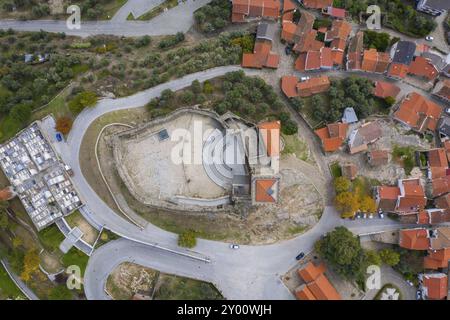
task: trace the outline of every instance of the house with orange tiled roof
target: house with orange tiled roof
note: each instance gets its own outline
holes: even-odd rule
[[[337,38],[332,41],[330,46],[332,50],[332,58],[334,66],[342,67],[344,58],[344,53],[346,46],[346,41],[342,39],[338,38]]]
[[[333,0],[300,0],[306,8],[315,9],[321,9],[326,8],[333,5]]]
[[[450,103],[450,80],[448,79],[442,79],[444,80],[440,80],[435,86],[433,90],[433,95],[445,101]]]
[[[447,268],[450,260],[450,248],[443,248],[445,249],[435,250],[428,250],[428,254],[424,259],[424,268],[427,269],[437,270],[443,268],[441,269]]]
[[[297,6],[294,2],[293,0],[284,0],[283,3],[283,7],[282,22],[287,21],[288,21],[292,22],[294,18],[294,11],[297,10]]]
[[[232,22],[235,23],[242,22],[246,22],[250,18],[267,18],[276,20],[280,15],[280,11],[281,5],[279,0],[232,0]]]
[[[392,46],[390,51],[390,55],[392,62],[389,67],[387,75],[393,78],[402,79],[406,77],[409,67],[413,60],[415,54],[416,48],[416,43],[409,41],[399,41]]]
[[[383,99],[387,97],[397,98],[397,97],[401,90],[398,86],[392,83],[383,81],[376,81],[374,90],[373,94],[378,97]]]
[[[411,63],[408,69],[408,74],[423,78],[429,81],[432,81],[436,79],[439,74],[439,73],[438,69],[434,66],[430,59],[426,59],[426,58],[422,56],[418,56],[413,59],[415,60],[411,62]]]
[[[406,229],[400,230],[399,242],[399,246],[406,249],[413,250],[428,250],[430,247],[430,233],[427,229],[423,228],[418,228],[414,229]]]
[[[339,19],[345,19],[347,12],[345,9],[333,7],[334,6],[329,6],[327,7],[322,9],[322,14],[329,17]]]
[[[281,79],[281,88],[283,93],[289,98],[297,97],[298,95],[297,86],[298,82],[298,78],[295,76],[283,76]]]
[[[445,194],[450,192],[450,174],[449,170],[445,170],[444,174],[431,180],[431,186],[432,194],[433,198],[438,197]]]
[[[363,124],[360,127],[353,129],[349,136],[348,143],[349,154],[353,154],[368,150],[368,146],[373,143],[377,141],[382,135],[382,131],[381,127],[377,121],[373,121],[371,122],[367,122]]]
[[[255,41],[255,44],[253,53],[244,53],[242,59],[242,67],[251,68],[255,68],[260,69],[264,67],[271,68],[277,68],[279,63],[280,59],[279,55],[271,51],[272,49],[272,41],[275,28],[275,24],[259,23],[257,30],[257,37]]]
[[[329,90],[331,84],[329,79],[328,76],[322,75],[324,76],[317,77],[313,77],[307,80],[299,82],[296,87],[297,89],[298,95],[301,97],[307,97],[316,94],[324,92]]]
[[[289,43],[296,43],[300,41],[300,39],[304,37],[312,31],[315,18],[311,13],[302,10],[300,18],[297,24],[291,21],[283,22],[282,29],[281,38]]]
[[[346,21],[342,20],[333,20],[331,28],[325,35],[325,42],[330,42],[337,38],[346,41],[350,35],[352,30],[351,24]]]
[[[289,98],[300,96],[301,97],[305,97],[320,93],[327,91],[330,87],[330,79],[326,76],[314,77],[304,81],[299,82],[297,76],[283,76],[281,79],[281,88],[284,94]]]
[[[320,139],[322,143],[323,150],[326,152],[333,152],[337,150],[341,147],[345,140],[347,136],[348,124],[344,123],[334,123],[332,124],[327,124],[327,126],[320,129],[315,130],[315,132]]]
[[[425,297],[429,300],[445,300],[448,294],[448,276],[443,273],[431,273],[429,274],[420,274],[419,277],[420,283],[419,287],[423,293],[424,297]]]
[[[332,49],[328,47],[324,47],[317,51],[309,51],[305,53],[300,54],[296,60],[294,68],[298,71],[303,72],[323,69],[324,70],[328,70],[332,69],[334,64],[333,61]]]
[[[424,97],[416,92],[412,92],[405,97],[398,108],[393,115],[394,119],[411,129],[420,133],[423,133],[428,130],[434,132],[437,126],[437,123],[442,114],[442,110],[440,106]]]
[[[373,167],[378,166],[387,165],[389,161],[389,151],[387,150],[371,150],[367,152],[367,159],[369,164]]]
[[[438,208],[445,209],[450,209],[450,193],[448,193],[446,194],[441,196],[434,199],[435,206]]]
[[[356,33],[356,34],[351,40],[347,50],[346,67],[347,70],[361,70],[362,64],[364,44],[363,42],[364,38],[364,32],[360,31]]]
[[[433,208],[431,209],[426,209],[420,210],[416,217],[415,222],[418,224],[424,224],[431,225],[440,224],[446,222],[450,222],[450,211],[445,209]]]
[[[295,290],[295,296],[300,300],[340,300],[342,299],[340,295],[328,279],[325,274],[326,268],[323,263],[317,266],[310,262],[303,268],[298,270],[298,274],[300,278],[305,282]]]
[[[385,73],[387,70],[390,63],[390,57],[388,53],[379,52],[375,49],[371,48],[373,49],[365,50],[364,49],[361,70],[368,72]]]
[[[375,198],[378,210],[382,212],[390,212],[398,214],[400,216],[415,214],[417,214],[420,210],[425,208],[427,201],[424,188],[420,179],[416,178],[410,179],[398,179],[398,186],[380,186],[376,187]]]

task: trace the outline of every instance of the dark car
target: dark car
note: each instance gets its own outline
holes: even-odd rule
[[[285,50],[286,55],[290,55],[291,51],[292,51],[292,47],[291,46],[287,46],[286,45]]]
[[[302,252],[296,256],[296,260],[300,260],[306,255],[304,254],[306,253]]]
[[[56,133],[56,138],[58,142],[61,142],[63,140],[62,137],[61,133]]]

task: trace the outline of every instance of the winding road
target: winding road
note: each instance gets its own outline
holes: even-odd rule
[[[301,251],[309,252],[313,249],[313,245],[322,235],[340,225],[345,226],[357,235],[396,229],[400,226],[397,222],[386,219],[360,220],[342,220],[328,200],[319,223],[305,233],[293,239],[262,246],[241,246],[239,250],[230,250],[228,243],[199,239],[194,251],[181,248],[177,246],[177,236],[148,223],[144,227],[139,227],[118,215],[95,193],[83,175],[80,165],[79,154],[82,141],[87,129],[96,119],[109,112],[140,107],[159,95],[166,89],[177,91],[188,86],[196,79],[203,81],[220,76],[232,71],[242,70],[239,66],[226,66],[195,73],[157,86],[125,98],[100,100],[95,107],[85,109],[76,119],[66,142],[56,143],[53,132],[49,132],[49,136],[64,162],[70,165],[74,172],[73,181],[82,200],[87,206],[96,225],[102,226],[123,237],[102,246],[93,253],[87,266],[84,279],[84,287],[87,299],[110,299],[104,289],[108,275],[119,264],[126,261],[133,262],[165,272],[212,282],[228,299],[294,299],[281,280],[281,276],[296,264],[295,256]],[[21,31],[35,31],[64,32],[69,35],[85,37],[100,34],[124,36],[161,35],[185,32],[193,25],[193,11],[209,2],[209,0],[189,0],[147,22],[139,21],[124,21],[123,16],[117,16],[114,21],[84,22],[79,30],[68,30],[65,21],[20,21],[4,20],[0,21],[0,29],[10,28]],[[297,114],[294,119],[309,138],[313,139],[312,133]],[[318,156],[318,167],[330,182],[329,173],[325,163]],[[244,70],[249,75],[257,75],[260,71]],[[310,142],[315,154],[320,152],[316,145]]]
[[[310,252],[314,243],[322,235],[339,225],[344,225],[357,234],[369,233],[383,230],[396,229],[399,225],[394,221],[377,219],[361,221],[342,220],[339,215],[332,206],[327,206],[319,223],[306,233],[294,239],[264,246],[243,246],[238,250],[231,250],[227,243],[199,239],[195,252],[177,247],[177,235],[158,228],[148,223],[144,228],[140,228],[118,215],[104,203],[89,185],[82,173],[79,160],[79,152],[83,137],[89,126],[99,117],[109,112],[143,106],[154,97],[159,96],[164,89],[179,90],[190,85],[194,79],[204,81],[234,71],[243,69],[237,66],[225,66],[193,74],[169,82],[125,98],[100,100],[96,107],[86,109],[76,118],[66,143],[54,143],[55,148],[65,162],[71,166],[74,172],[73,180],[82,199],[92,213],[96,223],[126,238],[106,244],[92,254],[87,267],[84,280],[85,292],[88,299],[103,299],[108,298],[103,290],[107,276],[115,266],[124,261],[136,261],[145,266],[153,267],[195,278],[206,278],[217,286],[228,299],[292,299],[292,296],[282,283],[280,277],[296,263],[295,258],[299,251]],[[259,71],[245,70],[248,75],[255,75]]]
[[[0,20],[0,29],[13,29],[19,31],[44,31],[56,33],[63,33],[75,36],[86,37],[103,34],[108,35],[134,37],[147,35],[152,36],[157,36],[175,34],[178,32],[186,32],[190,29],[194,22],[193,12],[211,1],[212,0],[187,0],[186,2],[182,2],[177,6],[159,15],[148,21],[128,21],[123,19],[122,15],[125,11],[120,10],[112,20],[108,21],[83,21],[83,16],[81,16],[81,29],[69,29],[65,20],[31,20],[27,21],[9,20]],[[130,10],[138,14],[143,12],[130,7]]]

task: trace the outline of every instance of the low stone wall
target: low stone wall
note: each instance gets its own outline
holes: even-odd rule
[[[147,123],[139,125],[134,128],[117,133],[111,136],[109,143],[112,148],[117,171],[119,176],[124,183],[128,190],[135,199],[146,206],[157,209],[159,208],[172,211],[190,211],[196,213],[205,213],[229,211],[233,211],[232,205],[223,199],[226,197],[220,197],[216,199],[205,199],[204,204],[210,204],[215,202],[221,204],[216,206],[210,206],[190,205],[178,201],[151,199],[142,196],[134,189],[133,184],[123,165],[123,151],[121,147],[122,139],[139,139],[142,137],[148,137],[149,132],[152,132],[152,128],[159,126],[174,120],[180,116],[191,113],[209,117],[221,124],[224,129],[228,127],[221,117],[216,113],[209,110],[199,109],[195,108],[180,108],[166,116],[155,119]],[[191,198],[196,201],[185,201],[200,203],[198,198]],[[192,199],[188,197],[182,197],[188,200]],[[157,130],[151,134],[157,134]]]

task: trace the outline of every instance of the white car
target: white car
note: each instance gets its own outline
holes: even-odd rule
[[[311,78],[308,76],[304,76],[306,77],[301,77],[300,80],[303,81],[309,80]]]
[[[229,248],[230,246],[230,249],[236,249],[234,250],[239,249],[239,245],[235,244],[230,244]]]
[[[431,36],[427,36],[426,35],[425,40],[429,41],[433,41],[434,39],[435,38]]]
[[[446,113],[449,114],[450,114],[450,107],[447,107],[445,110]]]

